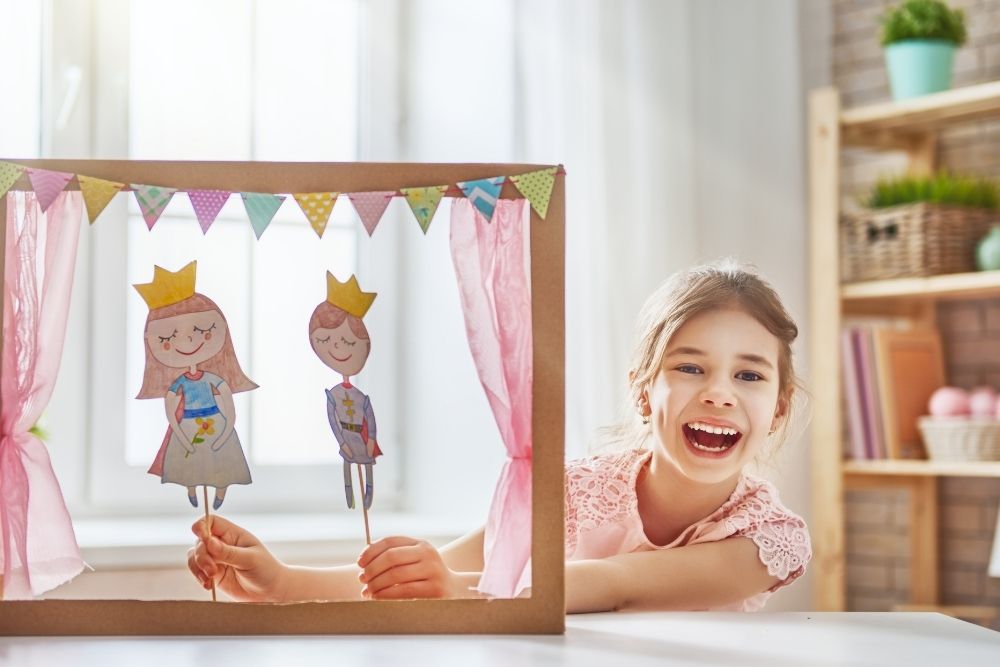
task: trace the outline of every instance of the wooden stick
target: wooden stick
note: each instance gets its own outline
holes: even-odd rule
[[[208,501],[208,492],[207,485],[203,485],[203,494],[205,514],[206,528],[207,535],[211,538],[211,518]],[[211,585],[212,600],[213,602],[217,601],[216,585],[215,585],[214,576],[211,580],[212,586]]]
[[[371,540],[368,514],[368,510],[365,506],[365,481],[362,474],[362,468],[360,464],[356,464],[357,468],[362,499],[361,497],[365,529],[366,539],[366,544],[370,546]]]

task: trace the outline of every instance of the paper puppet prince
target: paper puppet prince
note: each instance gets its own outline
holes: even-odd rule
[[[235,428],[235,411],[233,394],[258,388],[242,371],[237,359],[226,320],[219,307],[211,299],[195,291],[197,263],[193,261],[175,273],[155,265],[153,282],[133,285],[150,308],[145,325],[145,367],[142,387],[136,399],[164,399],[168,428],[149,473],[159,476],[162,482],[186,486],[189,502],[196,507],[198,503],[195,486],[215,487],[213,506],[217,510],[222,504],[229,484],[251,484],[249,468]]]
[[[351,464],[359,465],[364,467],[364,485],[361,490],[363,509],[371,508],[373,496],[373,465],[382,453],[377,443],[375,417],[369,397],[350,382],[350,378],[360,372],[367,360],[371,347],[370,336],[362,319],[374,301],[376,294],[362,292],[354,275],[344,284],[327,271],[327,299],[315,308],[309,321],[309,335],[312,348],[321,361],[342,376],[342,382],[326,391],[328,421],[339,445],[339,452],[343,459],[343,474],[347,504],[352,510],[355,506],[355,496],[352,483]]]

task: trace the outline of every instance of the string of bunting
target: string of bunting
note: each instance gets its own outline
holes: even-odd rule
[[[295,200],[318,237],[322,237],[337,199],[343,194],[347,196],[369,236],[373,234],[393,197],[403,196],[422,231],[426,234],[443,196],[466,196],[487,221],[491,221],[503,184],[508,180],[528,200],[532,208],[543,220],[546,216],[556,175],[565,173],[560,165],[508,177],[499,176],[451,184],[404,188],[394,191],[356,192],[352,193],[330,192],[292,193],[291,197]],[[178,189],[164,186],[132,183],[126,184],[80,174],[33,168],[0,160],[0,196],[4,196],[25,172],[37,196],[42,212],[46,210],[74,177],[78,180],[90,223],[94,222],[116,194],[125,190],[133,192],[148,229],[152,229]],[[287,197],[271,193],[239,192],[256,239],[260,238]],[[186,190],[202,232],[206,233],[233,192],[222,190]]]

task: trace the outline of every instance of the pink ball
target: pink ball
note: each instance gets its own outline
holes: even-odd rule
[[[970,414],[970,402],[968,393],[963,389],[949,386],[938,388],[931,396],[929,403],[929,411],[932,416],[958,416]]]
[[[969,406],[971,414],[975,417],[979,417],[990,418],[994,416],[997,393],[992,386],[980,386],[972,389],[969,393]]]

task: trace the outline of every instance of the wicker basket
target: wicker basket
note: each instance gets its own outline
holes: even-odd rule
[[[843,216],[840,224],[841,250],[841,278],[843,282],[926,276],[973,271],[975,244],[988,232],[993,224],[1000,224],[1000,215],[994,210],[927,203],[918,203],[874,210],[866,210]]]
[[[1000,420],[977,418],[944,418],[920,417],[918,424],[930,459],[938,461],[993,461],[1000,460]]]

